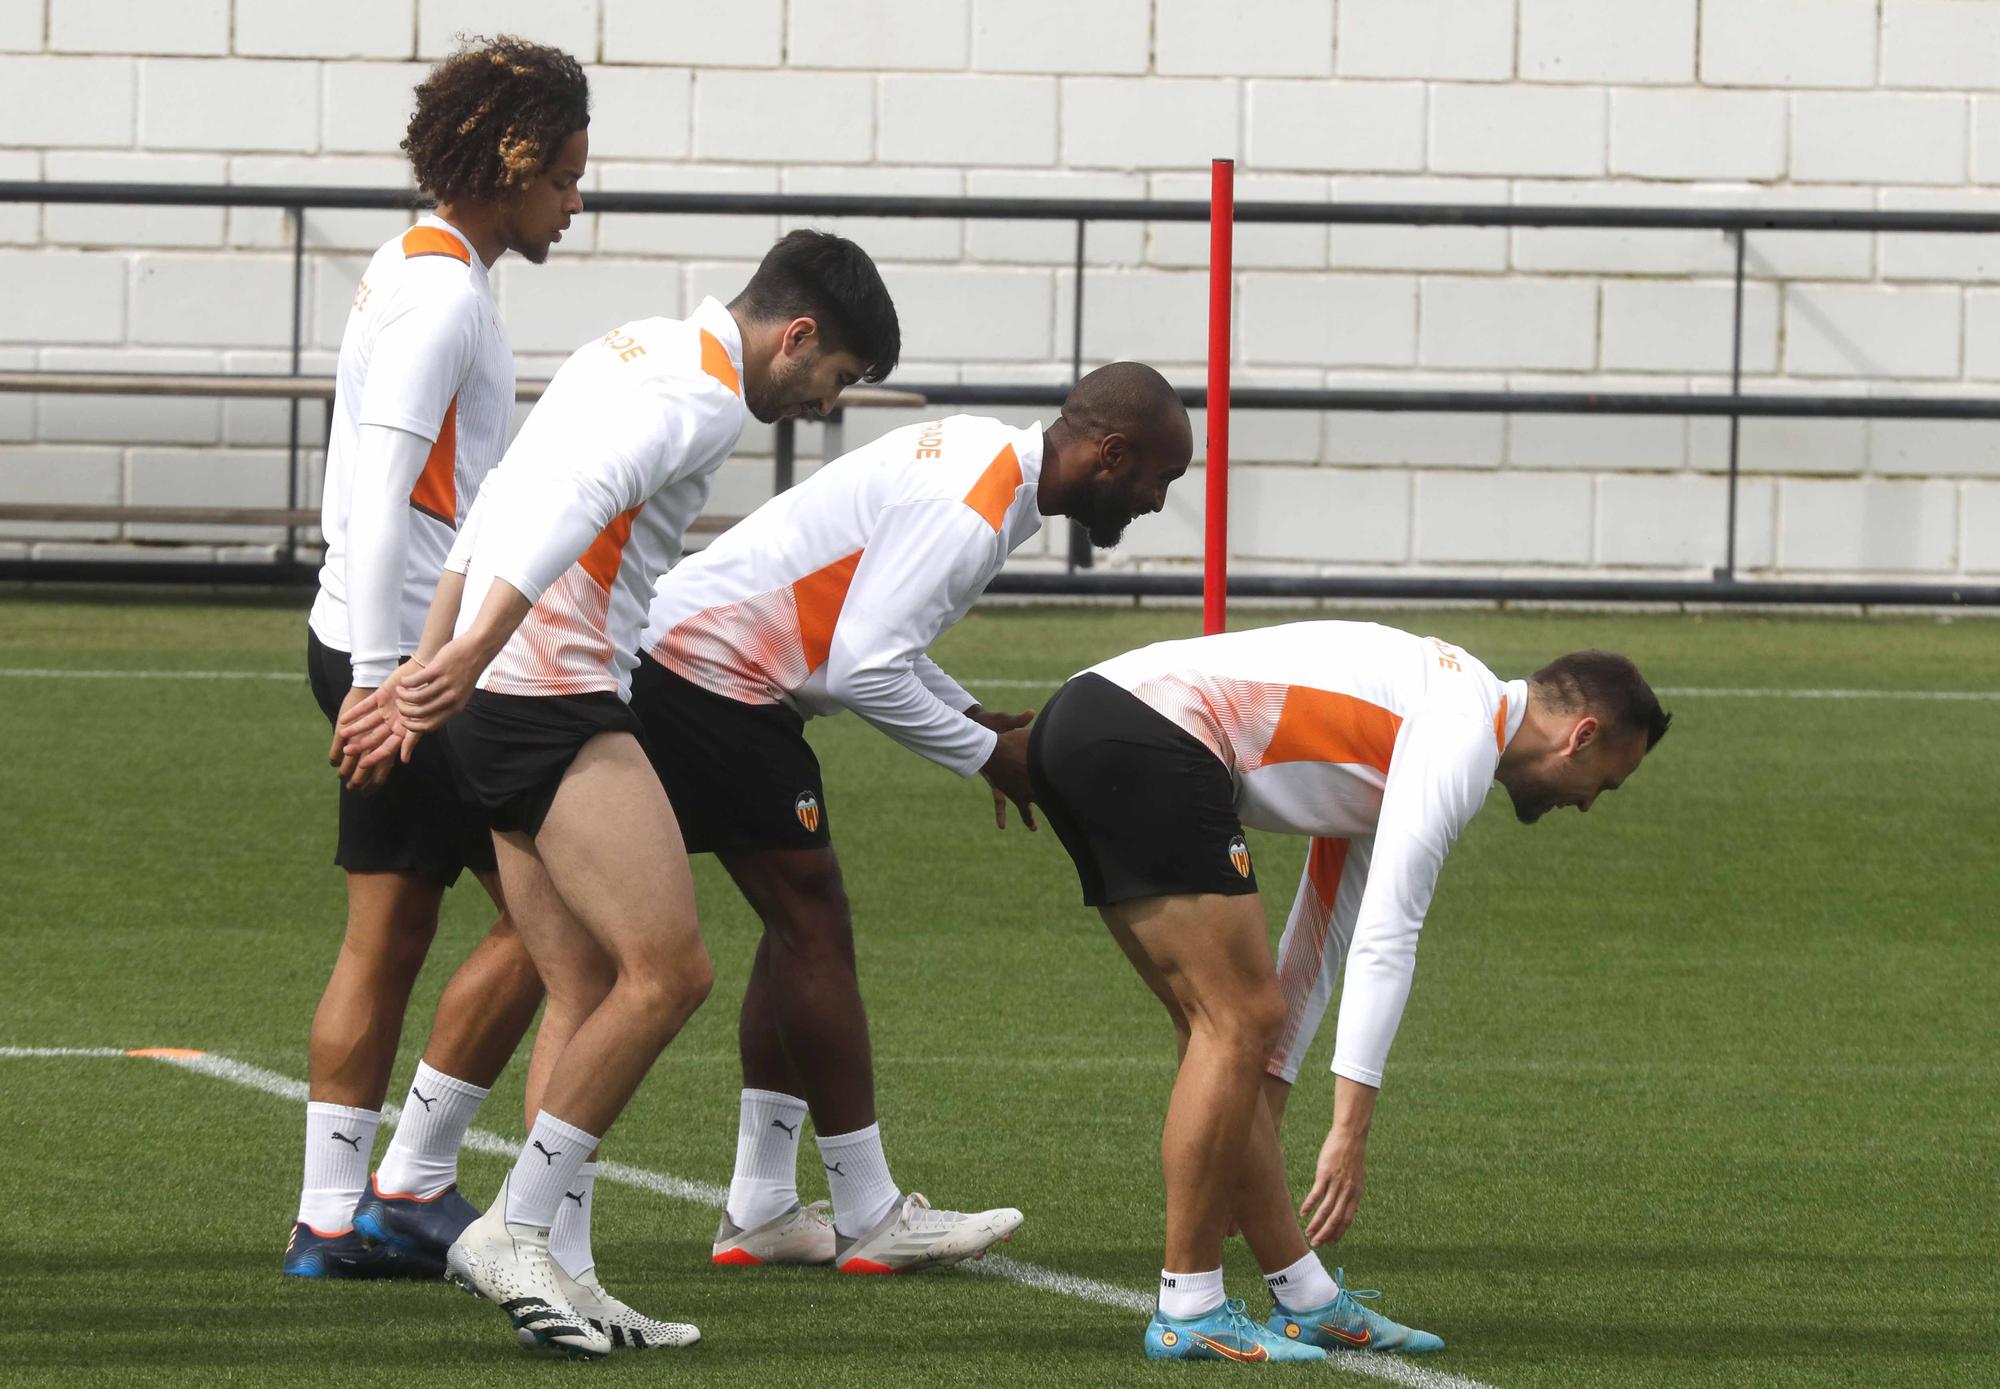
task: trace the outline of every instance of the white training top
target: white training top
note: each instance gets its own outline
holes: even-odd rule
[[[899,429],[828,464],[807,481],[771,499],[699,553],[658,579],[641,644],[664,665],[702,688],[749,704],[783,703],[809,718],[850,708],[906,747],[966,777],[990,757],[997,735],[963,715],[978,702],[924,654],[932,641],[964,616],[1013,551],[1041,528],[1036,498],[1042,463],[1042,428],[1015,429],[990,418],[961,415]]]
[[[374,688],[417,646],[432,595],[452,541],[483,481],[502,455],[512,415],[515,385],[514,356],[493,301],[487,268],[458,230],[433,214],[377,250],[354,294],[340,349],[322,509],[325,555],[309,625],[325,645],[351,654],[356,684]],[[375,425],[432,442],[429,450],[395,448],[393,436],[362,429]]]
[[[1239,815],[1246,826],[1316,837],[1278,962],[1288,1013],[1285,1035],[1272,1069],[1292,1077],[1330,996],[1332,976],[1350,939],[1332,1070],[1355,1081],[1378,1087],[1413,976],[1417,940],[1445,854],[1484,801],[1502,752],[1526,716],[1526,681],[1501,682],[1479,661],[1444,642],[1372,624],[1312,622],[1157,644],[1092,668],[1187,730],[1229,766]],[[1331,933],[1332,905],[1343,892],[1352,896],[1349,934]]]
[[[734,448],[748,415],[741,396],[743,350],[739,330],[726,308],[711,297],[686,320],[647,318],[623,325],[579,349],[564,363],[485,485],[447,565],[468,575],[456,630],[469,627],[495,579],[504,580],[535,606],[480,680],[480,687],[499,693],[549,697],[612,690],[625,698],[654,581],[680,557],[685,530],[705,506],[713,474]]]

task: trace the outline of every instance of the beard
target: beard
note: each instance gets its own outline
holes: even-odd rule
[[[796,360],[791,366],[775,371],[760,389],[745,381],[744,399],[745,407],[754,418],[765,424],[772,424],[795,412],[804,401],[794,398],[797,388],[805,383],[811,363]]]
[[[1102,494],[1094,493],[1085,499],[1084,504],[1071,514],[1073,519],[1083,526],[1092,545],[1100,549],[1111,549],[1117,546],[1133,517],[1114,501]]]
[[[1507,790],[1519,824],[1533,825],[1552,808],[1552,799],[1539,788],[1526,788],[1519,790],[1509,786]]]

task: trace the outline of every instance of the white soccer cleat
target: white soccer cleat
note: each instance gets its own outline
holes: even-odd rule
[[[553,1265],[560,1288],[586,1320],[608,1337],[613,1350],[679,1349],[692,1346],[700,1340],[700,1331],[692,1324],[662,1321],[645,1316],[606,1292],[592,1268],[579,1279],[571,1279],[557,1263]],[[539,1344],[531,1334],[522,1330],[516,1335],[529,1350]]]
[[[803,1206],[797,1204],[773,1219],[747,1230],[734,1225],[725,1208],[712,1248],[712,1263],[720,1265],[753,1266],[773,1264],[818,1265],[833,1263],[837,1242],[829,1212],[831,1203],[822,1201]]]
[[[502,1308],[525,1345],[545,1346],[576,1358],[595,1359],[607,1356],[613,1345],[608,1334],[589,1320],[562,1289],[563,1275],[548,1251],[548,1230],[504,1221],[507,1190],[506,1183],[488,1211],[466,1228],[446,1252],[447,1279]]]
[[[947,1265],[984,1254],[993,1244],[1009,1240],[1025,1219],[1021,1211],[1011,1208],[999,1208],[970,1214],[933,1208],[922,1194],[907,1193],[873,1230],[853,1240],[840,1240],[835,1262],[840,1272],[854,1274],[894,1274]]]

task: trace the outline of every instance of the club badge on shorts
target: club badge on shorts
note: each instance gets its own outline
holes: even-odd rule
[[[1230,861],[1240,877],[1247,879],[1251,872],[1251,861],[1249,849],[1243,836],[1239,834],[1232,838],[1228,847]]]
[[[800,793],[795,802],[794,809],[797,819],[808,833],[816,833],[821,822],[821,809],[819,801],[811,791],[805,791]]]

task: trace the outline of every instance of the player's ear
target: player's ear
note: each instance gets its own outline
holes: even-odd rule
[[[1098,445],[1098,457],[1102,470],[1113,473],[1129,463],[1131,451],[1129,441],[1123,433],[1111,432],[1100,437]]]
[[[809,317],[799,317],[786,324],[781,341],[781,348],[784,355],[793,356],[802,354],[817,336],[817,325],[815,320]]]
[[[1581,753],[1595,742],[1600,731],[1600,722],[1595,716],[1584,715],[1573,728],[1568,751],[1573,756]]]

